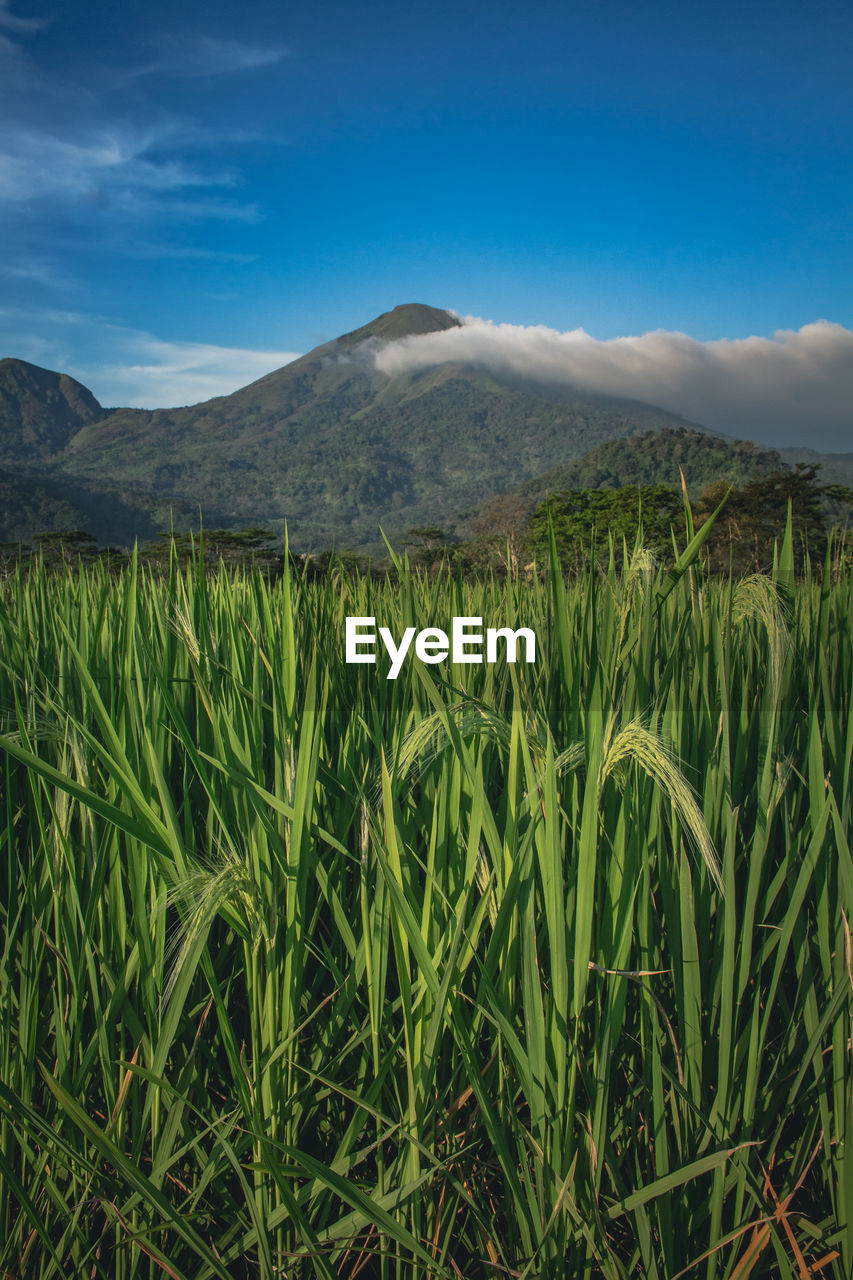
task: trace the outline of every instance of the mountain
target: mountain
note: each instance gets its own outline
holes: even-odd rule
[[[198,505],[179,499],[163,504],[153,495],[95,480],[80,479],[56,469],[39,472],[31,469],[17,470],[2,468],[0,472],[0,543],[31,542],[36,533],[81,530],[89,533],[101,544],[129,546],[137,539],[144,541],[155,538],[165,529],[198,527]]]
[[[812,464],[817,463],[821,468],[821,478],[824,483],[829,483],[853,486],[853,452],[824,454],[806,447],[788,447],[779,451],[787,464],[794,465],[798,463]]]
[[[7,358],[0,360],[0,464],[36,463],[58,456],[80,428],[103,417],[105,412],[90,391],[68,375],[53,372],[17,359]]]
[[[538,499],[558,490],[664,484],[680,488],[682,472],[690,495],[695,496],[711,482],[723,479],[737,484],[787,468],[779,452],[753,443],[715,435],[700,430],[679,428],[646,433],[601,445],[577,461],[554,468],[517,487],[519,492]]]
[[[85,511],[57,490],[0,468],[0,543],[28,542],[37,532],[52,532],[84,527],[87,517]]]
[[[281,533],[287,520],[293,545],[302,549],[340,546],[381,548],[379,526],[395,538],[414,525],[441,523],[445,516],[560,463],[579,457],[604,440],[684,423],[673,415],[637,402],[527,386],[460,362],[390,376],[375,369],[374,351],[386,341],[458,326],[456,315],[412,303],[393,310],[238,391],[195,406],[151,411],[121,409],[93,416],[71,433],[63,450],[46,461],[53,475],[91,487],[108,480],[152,515],[175,504],[201,506],[207,525],[265,525]]]
[[[666,428],[607,442],[575,461],[555,467],[500,494],[500,506],[506,510],[531,511],[550,494],[579,489],[608,489],[631,485],[641,486],[663,484],[680,489],[682,472],[691,498],[695,497],[713,481],[725,480],[737,485],[790,467],[779,452],[753,443],[686,428]],[[448,531],[464,540],[472,536],[483,523],[488,524],[491,502],[464,512],[448,522]]]
[[[75,380],[16,361],[0,361],[0,464],[18,476],[22,486],[39,484],[80,511],[83,527],[103,540],[126,542],[161,528],[197,525],[199,508],[208,527],[266,526],[282,535],[286,520],[294,548],[305,550],[336,546],[381,550],[380,527],[394,539],[412,527],[443,524],[458,513],[525,481],[556,483],[549,475],[605,445],[648,433],[688,429],[699,440],[701,429],[657,408],[638,402],[538,386],[461,362],[390,375],[376,369],[375,352],[386,342],[459,326],[454,313],[410,303],[386,313],[231,394],[192,406],[161,410],[105,409]],[[651,467],[657,445],[642,446]],[[603,455],[594,466],[613,466],[611,455]],[[32,499],[21,489],[26,510]]]

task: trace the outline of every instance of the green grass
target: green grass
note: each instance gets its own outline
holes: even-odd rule
[[[0,925],[0,1274],[15,1277],[381,1277],[703,1277],[849,1277],[853,1268],[851,1025],[853,601],[849,571],[792,584],[790,543],[782,545],[774,580],[705,581],[687,556],[666,577],[641,553],[573,582],[471,583],[401,574],[399,584],[208,577],[174,568],[165,582],[133,567],[118,579],[93,571],[11,578],[0,587]],[[462,614],[536,629],[537,665],[425,667],[409,659],[395,682],[379,667],[344,665],[345,615],[373,615],[396,634]]]

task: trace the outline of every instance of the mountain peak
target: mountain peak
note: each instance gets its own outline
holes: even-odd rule
[[[32,393],[45,395],[60,394],[65,399],[77,398],[93,412],[100,413],[102,408],[87,388],[69,375],[44,368],[15,357],[5,357],[0,360],[0,388],[14,387],[25,388]]]
[[[79,427],[103,417],[103,409],[89,390],[68,375],[48,370],[16,358],[8,357],[0,360],[0,460],[42,458],[61,451]]]
[[[336,342],[337,346],[349,349],[370,338],[386,341],[392,341],[411,336],[446,330],[461,325],[460,319],[451,312],[416,302],[399,305],[356,330],[341,336]]]

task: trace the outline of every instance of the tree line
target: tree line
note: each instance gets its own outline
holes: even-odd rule
[[[433,525],[408,530],[402,548],[412,563],[432,573],[448,563],[467,574],[531,574],[547,564],[552,533],[563,570],[578,573],[591,561],[609,556],[610,544],[634,546],[639,530],[643,546],[663,563],[673,559],[675,540],[684,532],[686,519],[698,529],[724,500],[724,507],[703,550],[710,571],[742,574],[769,570],[791,508],[797,570],[824,557],[831,529],[847,527],[853,507],[853,488],[820,483],[818,465],[804,463],[732,486],[722,479],[712,483],[690,504],[684,492],[665,484],[632,484],[614,488],[576,488],[559,490],[537,501],[518,491],[497,495],[482,505],[470,521],[470,532],[462,538]],[[212,567],[255,568],[274,578],[283,570],[285,556],[276,533],[253,526],[238,530],[217,529],[167,533],[138,547],[139,560],[164,571],[171,562],[201,561]],[[38,534],[31,545],[0,544],[0,566],[7,571],[32,559],[50,568],[98,562],[120,569],[129,557],[124,548],[101,547],[88,532],[73,530]],[[288,553],[295,567],[313,577],[357,571],[384,575],[392,564],[345,548],[304,555]]]

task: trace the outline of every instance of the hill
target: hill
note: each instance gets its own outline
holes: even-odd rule
[[[29,542],[35,533],[60,531],[83,528],[87,519],[87,512],[54,488],[0,468],[0,543]]]
[[[0,543],[30,542],[37,533],[83,530],[103,544],[130,546],[136,539],[145,540],[154,538],[165,529],[195,527],[198,523],[198,507],[179,498],[166,505],[158,503],[156,496],[97,481],[87,481],[55,471],[39,473],[1,468],[0,473]]]
[[[332,546],[381,550],[380,526],[394,539],[413,526],[446,524],[495,494],[522,485],[532,494],[555,488],[678,480],[677,457],[695,488],[723,473],[737,480],[764,464],[771,451],[714,436],[662,410],[638,402],[538,386],[495,375],[478,366],[456,362],[389,376],[376,368],[375,353],[386,342],[460,325],[455,314],[416,303],[393,309],[228,396],[170,410],[103,409],[91,393],[69,377],[14,360],[0,361],[0,464],[18,477],[17,509],[10,508],[6,526],[38,532],[29,522],[48,516],[47,499],[72,505],[82,526],[101,540],[126,543],[164,528],[197,525],[200,510],[207,527],[266,526],[282,536],[287,521],[293,547],[306,551]],[[37,502],[28,486],[45,490]]]
[[[17,359],[0,359],[0,464],[36,463],[59,456],[79,428],[104,417],[104,410],[89,390],[67,375],[50,371]]]
[[[683,472],[689,495],[694,498],[712,482],[723,480],[739,485],[748,480],[764,477],[787,466],[779,451],[694,429],[679,427],[647,432],[608,442],[592,450],[582,458],[550,469],[457,516],[448,523],[448,532],[464,540],[488,528],[494,518],[500,523],[513,511],[517,520],[533,510],[549,495],[571,490],[595,489],[614,489],[629,485],[648,486],[664,484],[680,490]]]
[[[853,486],[853,452],[824,454],[806,447],[790,447],[780,450],[783,460],[792,466],[800,462],[808,464],[818,463],[821,467],[821,476],[824,482],[849,486]]]
[[[380,547],[379,526],[395,537],[414,525],[437,521],[510,485],[582,455],[603,441],[683,423],[671,414],[637,402],[525,386],[495,377],[474,365],[446,364],[422,371],[389,376],[376,369],[373,354],[381,343],[460,324],[452,313],[412,303],[397,308],[234,393],[195,406],[153,411],[122,409],[104,413],[94,399],[68,428],[66,441],[51,437],[52,452],[39,453],[43,471],[55,484],[72,483],[91,489],[105,482],[134,493],[136,505],[154,522],[173,505],[180,509],[201,507],[207,525],[265,525],[281,533],[287,520],[294,546],[305,549],[329,546]]]
[[[679,428],[647,433],[607,443],[591,451],[581,459],[552,469],[518,487],[519,492],[541,500],[547,493],[567,489],[592,488],[614,488],[626,485],[650,485],[662,483],[680,488],[682,471],[691,497],[695,496],[711,482],[725,479],[737,485],[746,480],[764,476],[785,466],[780,452],[749,442],[731,439],[692,429]]]

